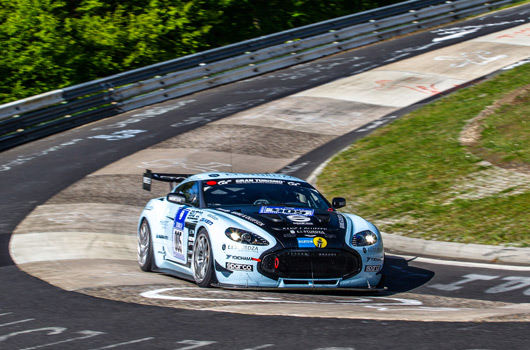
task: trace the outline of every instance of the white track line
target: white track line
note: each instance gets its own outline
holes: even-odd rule
[[[396,256],[401,257],[411,262],[418,262],[431,264],[456,266],[463,267],[472,267],[492,269],[500,270],[519,271],[530,271],[530,266],[519,266],[509,265],[493,264],[483,263],[467,262],[451,260],[446,260],[429,258],[421,257],[406,255],[393,254],[389,254],[389,256]]]

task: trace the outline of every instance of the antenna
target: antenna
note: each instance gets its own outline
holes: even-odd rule
[[[230,172],[233,172],[232,166],[233,167],[232,155],[231,138],[230,136],[229,139],[229,145],[230,161]]]

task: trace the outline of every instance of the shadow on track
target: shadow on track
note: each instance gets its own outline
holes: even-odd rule
[[[385,262],[383,272],[385,279],[384,285],[386,289],[384,293],[388,294],[392,294],[406,292],[419,287],[423,285],[433,278],[435,272],[415,267],[409,266],[409,262],[415,259],[408,260],[398,256],[386,255],[385,258]]]
[[[420,268],[409,266],[409,262],[415,259],[408,260],[404,258],[387,254],[382,272],[384,277],[384,284],[385,289],[380,291],[354,291],[346,289],[314,290],[276,290],[273,292],[288,293],[311,294],[344,296],[348,295],[355,296],[369,295],[380,296],[390,295],[407,292],[417,288],[427,283],[434,277],[435,273],[432,271]]]

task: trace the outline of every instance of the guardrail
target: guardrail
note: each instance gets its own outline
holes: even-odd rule
[[[512,0],[489,1],[481,0],[412,0],[380,8],[334,19],[186,56],[55,91],[0,105],[0,151],[81,125],[141,107],[298,64],[404,34],[490,11],[501,6],[516,2]]]

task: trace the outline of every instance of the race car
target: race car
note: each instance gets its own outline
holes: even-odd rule
[[[150,200],[141,214],[138,225],[138,262],[142,270],[166,273],[195,282],[199,287],[246,288],[257,289],[280,288],[344,288],[366,290],[381,290],[382,286],[382,269],[384,261],[384,250],[381,234],[373,224],[358,216],[336,211],[346,205],[345,198],[336,197],[330,202],[310,184],[298,178],[281,174],[256,174],[211,172],[192,175],[153,173],[147,170],[143,178],[143,188],[149,191],[153,180],[169,182],[176,186],[167,196]]]

